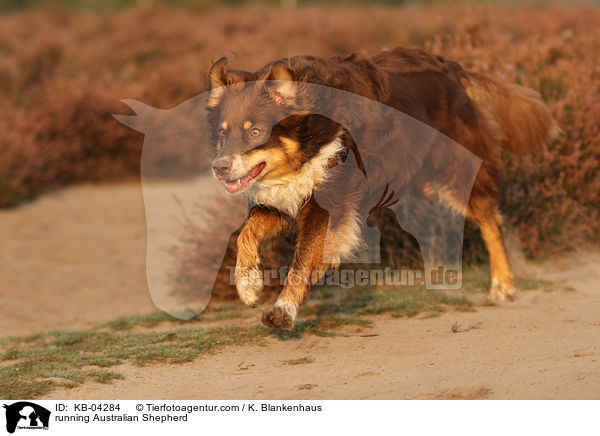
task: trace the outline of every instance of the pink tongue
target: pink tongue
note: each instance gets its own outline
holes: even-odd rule
[[[227,182],[226,185],[227,190],[231,192],[235,192],[239,190],[248,185],[250,179],[251,179],[250,175],[247,175],[233,182]]]
[[[264,163],[257,166],[250,171],[247,175],[235,181],[231,182],[226,182],[225,185],[226,189],[230,192],[236,192],[244,188],[249,184],[250,180],[260,173],[264,167]]]

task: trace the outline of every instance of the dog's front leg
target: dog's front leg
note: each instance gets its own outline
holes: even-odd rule
[[[289,218],[274,210],[259,206],[254,206],[250,211],[247,219],[237,239],[237,247],[238,251],[235,272],[236,288],[241,301],[248,305],[254,306],[260,297],[264,284],[260,264],[259,249],[262,243],[277,236],[289,226]]]
[[[265,309],[262,316],[262,320],[265,325],[273,328],[292,329],[300,305],[308,297],[311,285],[316,278],[313,273],[317,271],[324,271],[326,267],[323,262],[323,253],[329,219],[329,214],[317,204],[312,198],[300,211],[297,218],[298,236],[294,257],[281,293],[275,304]]]

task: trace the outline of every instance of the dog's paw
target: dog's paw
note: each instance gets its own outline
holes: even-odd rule
[[[289,330],[293,329],[297,310],[292,306],[288,304],[279,304],[277,303],[273,306],[268,307],[263,311],[262,318],[262,323],[271,328],[275,328]]]
[[[515,288],[512,280],[504,282],[497,279],[492,279],[492,283],[489,294],[489,298],[500,301],[514,301],[516,297],[515,296]]]
[[[264,287],[262,272],[257,268],[236,268],[235,274],[236,278],[236,288],[241,301],[248,306],[254,306],[256,305]]]

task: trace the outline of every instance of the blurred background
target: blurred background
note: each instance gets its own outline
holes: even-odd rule
[[[94,321],[153,309],[144,282],[145,227],[139,172],[143,135],[118,123],[110,113],[132,114],[120,99],[136,99],[158,108],[172,107],[206,90],[205,75],[211,61],[230,53],[232,67],[254,71],[275,58],[301,54],[328,55],[352,53],[370,54],[397,46],[418,47],[460,62],[465,67],[539,90],[565,133],[534,156],[503,156],[506,166],[501,208],[519,249],[529,258],[544,259],[598,243],[600,235],[600,98],[600,8],[595,3],[497,2],[364,2],[270,1],[260,2],[93,0],[0,0],[0,235],[2,239],[0,287],[4,302],[3,331],[15,333],[64,325],[86,325]],[[477,230],[467,229],[464,257],[471,263],[487,258]],[[187,247],[177,253],[188,270],[199,241],[190,235]],[[27,309],[36,303],[49,309],[45,315]],[[64,309],[77,300],[77,310]],[[115,295],[121,303],[115,308]]]

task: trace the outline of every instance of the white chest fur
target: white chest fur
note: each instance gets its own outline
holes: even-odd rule
[[[302,166],[299,172],[291,176],[281,178],[276,180],[266,182],[258,181],[246,191],[246,195],[254,204],[269,206],[277,209],[288,214],[292,217],[296,216],[300,208],[313,192],[315,186],[325,181],[329,160],[342,150],[343,146],[339,138],[323,147],[316,156]]]

